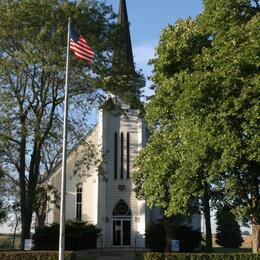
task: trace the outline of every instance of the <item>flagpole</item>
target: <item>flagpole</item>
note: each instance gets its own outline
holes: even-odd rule
[[[60,216],[60,221],[59,242],[59,260],[64,260],[65,240],[65,215],[66,193],[66,179],[67,157],[67,132],[68,110],[68,96],[69,74],[70,52],[70,40],[71,22],[71,18],[69,18],[68,25],[67,51],[66,64],[66,74],[65,83],[64,104],[64,116],[63,137],[63,147],[62,166],[61,187],[61,195]]]

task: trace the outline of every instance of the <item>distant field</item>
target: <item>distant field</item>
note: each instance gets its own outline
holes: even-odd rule
[[[248,250],[248,249],[252,248],[252,241],[251,236],[243,236],[244,241],[241,247],[242,248],[244,248]],[[213,235],[213,246],[214,248],[217,247],[215,248],[220,247],[215,243],[215,239]]]
[[[216,253],[252,253],[252,249],[250,248],[228,248],[214,247],[213,252]]]
[[[1,243],[2,245],[3,241],[7,241],[11,243],[9,244],[12,244],[12,240],[13,238],[12,234],[0,234],[0,250],[1,248]],[[20,240],[20,235],[16,235],[15,244],[15,249],[19,248]]]

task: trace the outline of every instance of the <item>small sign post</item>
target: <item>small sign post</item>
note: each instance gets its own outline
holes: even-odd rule
[[[29,251],[32,250],[32,239],[25,239],[24,248],[25,251]]]
[[[171,248],[172,252],[180,252],[180,240],[172,240],[171,243]]]

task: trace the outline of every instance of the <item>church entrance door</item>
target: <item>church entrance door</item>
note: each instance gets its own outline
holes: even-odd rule
[[[118,202],[113,210],[113,246],[130,246],[131,244],[131,211],[126,202],[122,199],[118,201]]]
[[[131,220],[119,219],[114,219],[113,222],[113,245],[116,246],[130,246],[131,244]]]

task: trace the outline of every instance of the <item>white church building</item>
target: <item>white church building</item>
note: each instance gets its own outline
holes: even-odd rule
[[[114,96],[110,96],[108,101],[116,103],[121,105],[121,113],[115,110],[106,110],[101,107],[99,110],[98,123],[87,135],[84,141],[79,143],[68,155],[67,164],[66,191],[66,219],[75,219],[82,220],[95,225],[102,230],[102,246],[106,248],[115,247],[134,247],[138,239],[138,247],[145,247],[145,229],[148,224],[161,218],[160,209],[149,209],[144,201],[137,200],[134,189],[134,185],[130,179],[131,172],[135,158],[143,147],[147,144],[148,138],[148,133],[145,122],[140,116],[140,111],[132,108]],[[128,27],[124,31],[126,40],[125,45],[125,59],[128,64],[134,68],[133,58],[127,13],[125,0],[120,0],[119,14],[118,21],[119,25]],[[102,167],[102,174],[96,164],[84,163],[85,155],[89,146],[94,147],[98,154],[99,159],[103,160]],[[61,180],[61,164],[58,164],[47,180],[60,192]],[[49,224],[54,222],[59,223],[59,209],[50,203],[46,221]],[[201,219],[199,214],[193,216],[190,221],[189,225],[194,229],[200,230]]]

